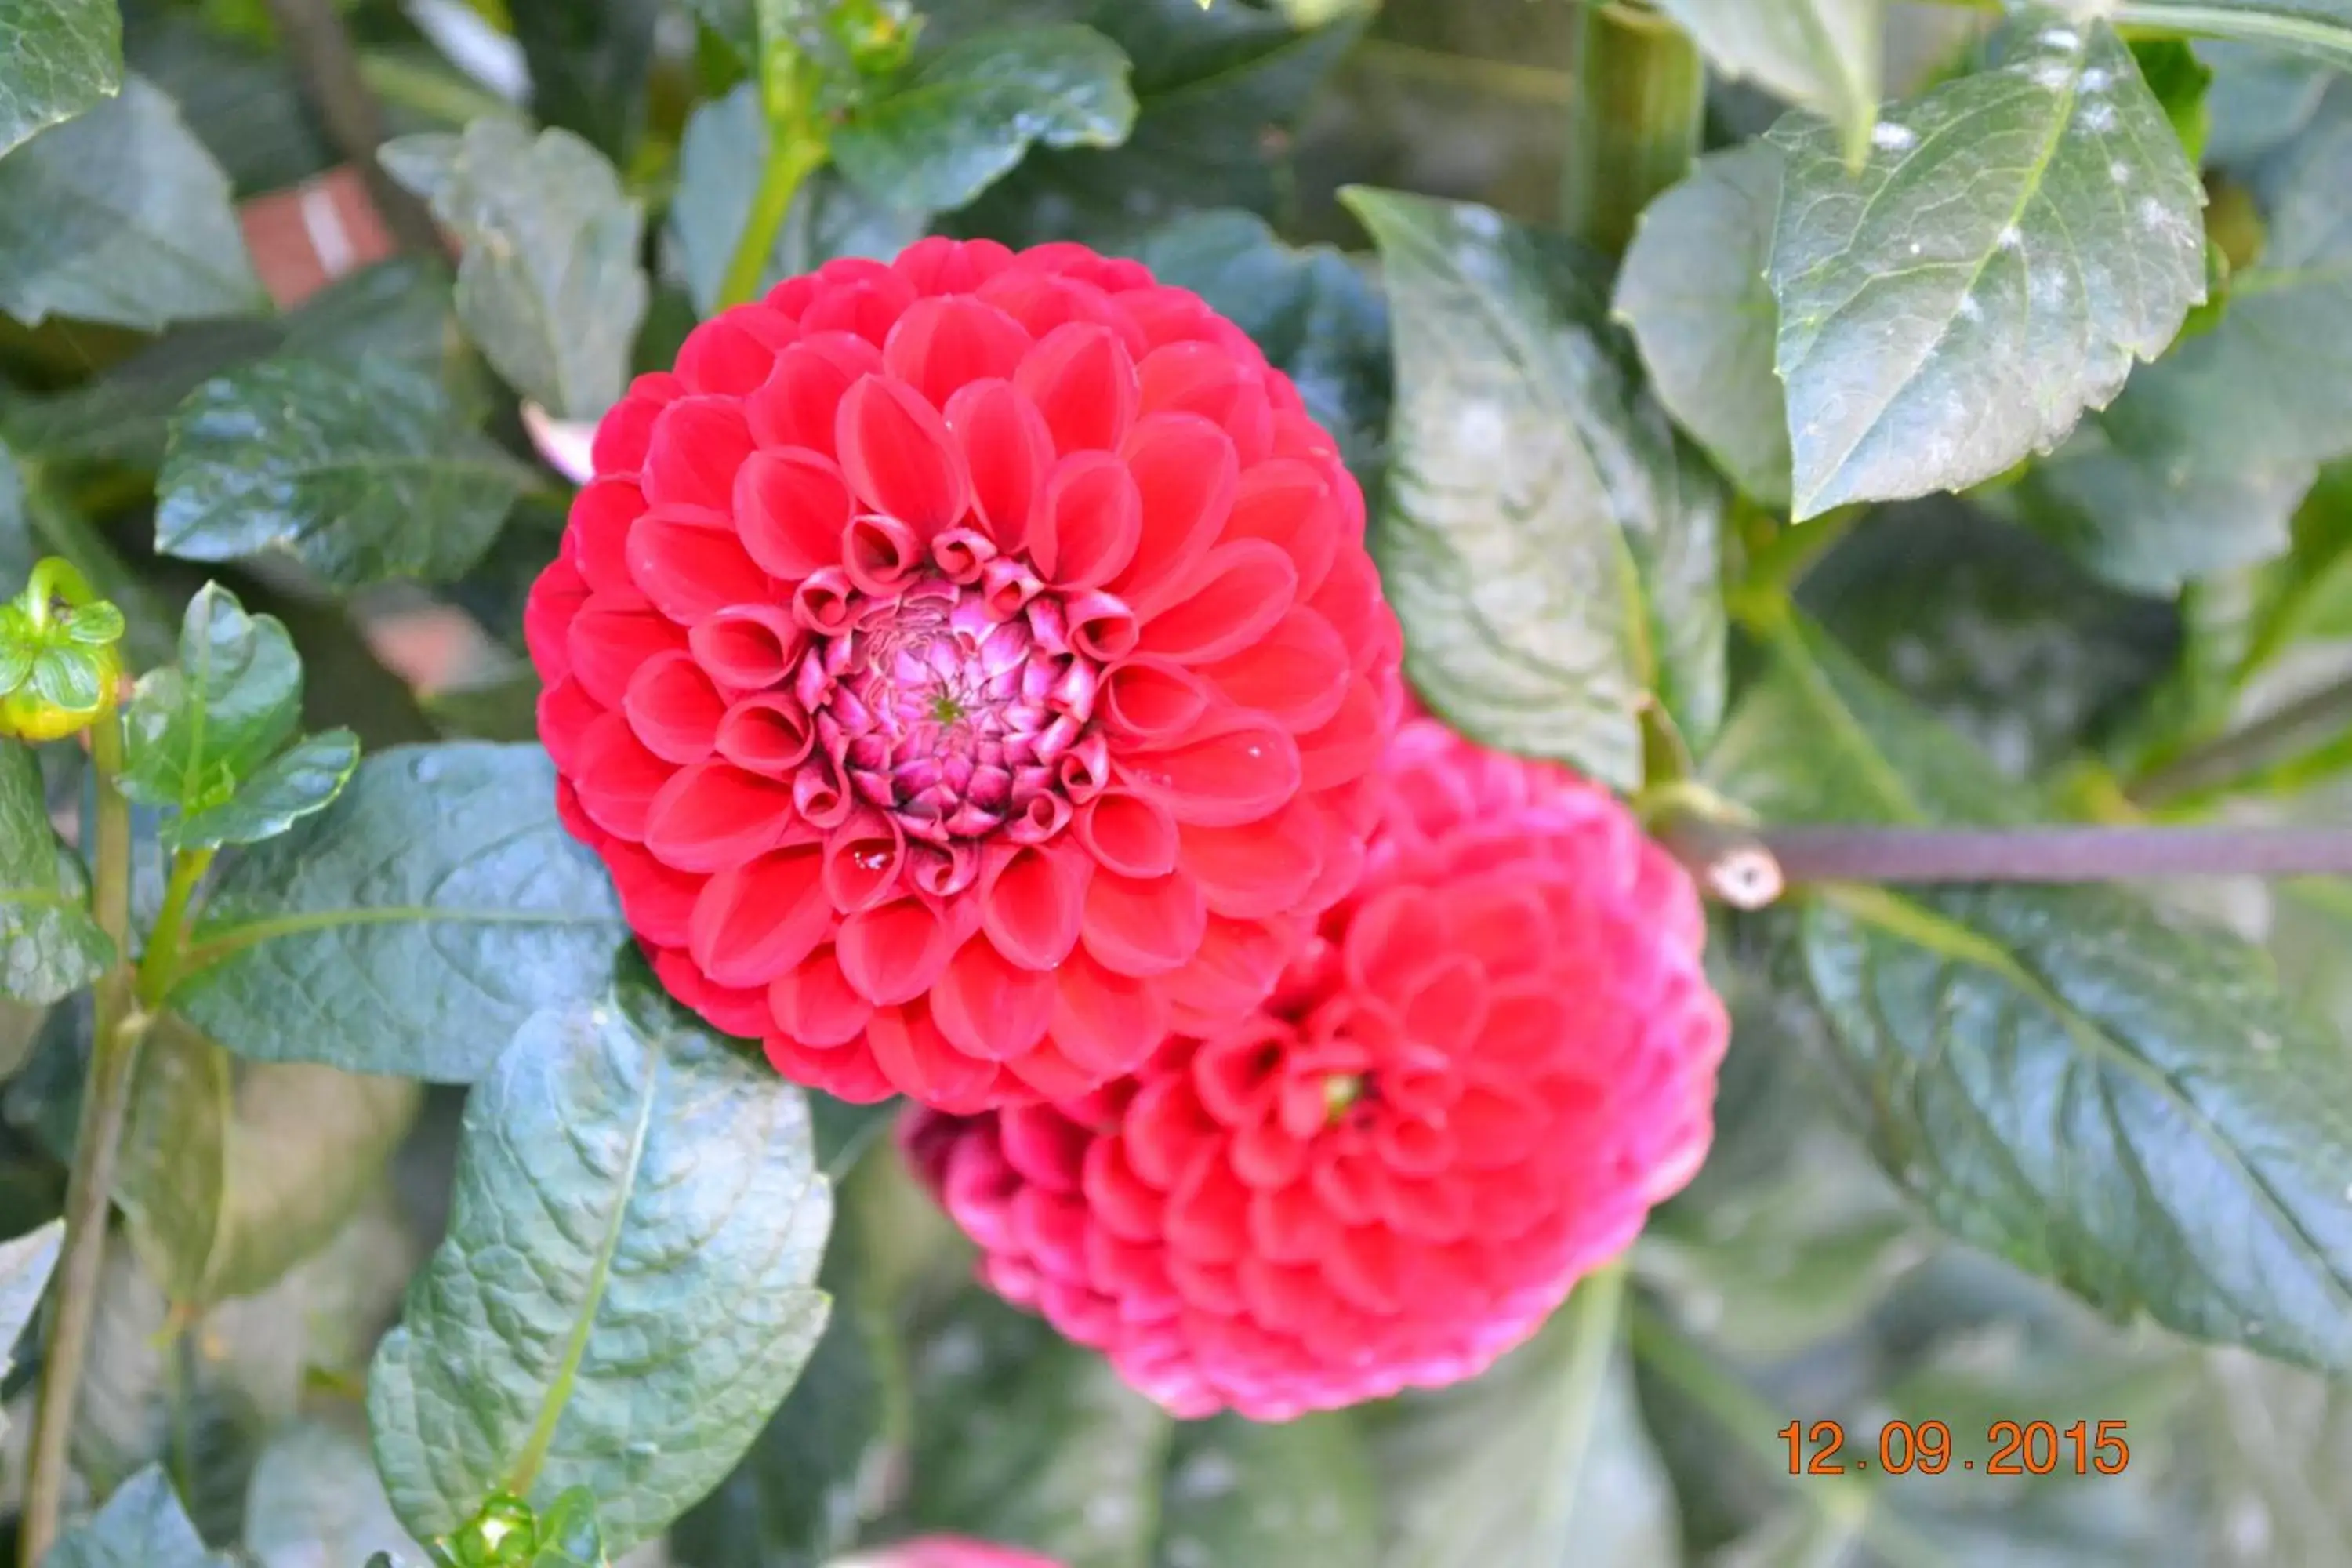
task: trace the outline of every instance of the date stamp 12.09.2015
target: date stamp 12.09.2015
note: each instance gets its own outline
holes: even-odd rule
[[[1843,1423],[1825,1418],[1791,1421],[1777,1434],[1786,1444],[1790,1475],[1836,1476],[1875,1468],[1891,1474],[1943,1474],[1955,1468],[1990,1476],[2116,1475],[2126,1468],[2130,1457],[2124,1421],[2078,1419],[2063,1426],[2051,1420],[1994,1420],[1988,1424],[1981,1454],[1957,1454],[1949,1424],[1939,1420],[1889,1421],[1878,1428],[1874,1451],[1858,1437],[1851,1444]]]

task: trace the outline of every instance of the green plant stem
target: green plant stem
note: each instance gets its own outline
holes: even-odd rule
[[[1777,1435],[1798,1412],[1778,1410],[1665,1320],[1648,1302],[1636,1299],[1628,1316],[1629,1341],[1639,1363],[1716,1422],[1763,1472],[1783,1479],[1807,1506],[1844,1531],[1848,1540],[1858,1538],[1895,1568],[1936,1568],[1948,1560],[1939,1552],[1877,1504],[1875,1485],[1850,1475],[1789,1475],[1785,1442]]]
[[[70,1439],[105,1250],[113,1168],[139,1046],[150,1018],[137,1005],[135,973],[130,960],[131,820],[129,804],[116,784],[123,763],[120,713],[110,705],[89,732],[97,802],[92,844],[93,906],[98,923],[115,945],[117,960],[96,986],[92,1053],[68,1184],[64,1249],[37,1398],[19,1548],[21,1568],[37,1568],[56,1538],[68,1474]]]
[[[2352,725],[2352,679],[2322,689],[2244,728],[2185,751],[2145,773],[2127,789],[2131,798],[2141,805],[2156,807],[2196,801],[2240,782],[2340,745]]]
[[[797,125],[771,123],[772,145],[740,237],[723,278],[718,302],[722,309],[747,302],[759,291],[783,224],[802,184],[824,163],[829,154],[822,138]]]
[[[190,908],[196,889],[215,857],[213,849],[200,849],[175,853],[164,900],[154,926],[151,941],[138,965],[137,990],[141,1005],[151,1011],[159,1008],[178,977],[186,951]]]
[[[1706,71],[1696,47],[1671,21],[1630,0],[1600,0],[1584,5],[1578,21],[1571,122],[1561,190],[1561,224],[1571,235],[1612,258],[1622,254],[1641,213],[1657,195],[1684,179],[1699,151],[1704,125]]]

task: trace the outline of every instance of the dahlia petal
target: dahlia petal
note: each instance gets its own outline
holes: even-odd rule
[[[1207,910],[1197,884],[1181,871],[1151,880],[1134,880],[1101,871],[1088,884],[1081,936],[1087,952],[1108,969],[1131,976],[1150,976],[1179,968],[1192,957],[1206,927]]]
[[[1446,959],[1418,978],[1400,1009],[1400,1018],[1406,1033],[1413,1039],[1455,1055],[1466,1051],[1482,1037],[1488,1010],[1486,971],[1471,958],[1458,954]]]
[[[826,891],[835,908],[845,915],[873,907],[890,894],[899,881],[907,847],[903,831],[892,818],[871,810],[856,812],[830,832],[825,842],[824,873]]]
[[[1137,395],[1134,362],[1117,332],[1081,321],[1055,329],[1034,346],[1014,374],[1015,384],[1033,400],[1063,453],[1117,448],[1134,419]]]
[[[1376,765],[1386,739],[1387,724],[1382,698],[1371,681],[1360,677],[1351,683],[1336,713],[1325,725],[1297,738],[1297,749],[1302,787],[1311,792],[1327,791],[1369,773]]]
[[[1135,741],[1165,741],[1191,731],[1210,707],[1213,696],[1204,682],[1168,657],[1139,655],[1127,658],[1108,672],[1103,682],[1101,712],[1112,733]]]
[[[536,705],[536,723],[542,742],[560,773],[569,774],[578,768],[577,743],[589,726],[610,711],[585,693],[577,682],[565,678],[543,688]]]
[[[755,445],[741,405],[733,399],[688,395],[667,405],[656,421],[641,482],[649,505],[656,507],[686,507],[722,512],[730,505],[736,475]]]
[[[759,992],[719,985],[709,980],[686,952],[667,948],[651,955],[655,972],[667,989],[684,1005],[722,1033],[739,1037],[756,1037],[764,1026],[765,1015]]]
[[[1250,1195],[1247,1234],[1253,1249],[1275,1264],[1312,1265],[1327,1256],[1336,1244],[1340,1226],[1307,1184],[1298,1183],[1276,1189],[1256,1191]]]
[[[884,264],[863,258],[844,258],[826,265],[820,273],[832,287],[814,300],[799,314],[802,326],[811,332],[840,332],[856,335],[878,348],[887,341],[889,332],[915,298],[914,289]],[[860,263],[863,269],[845,264]]]
[[[639,742],[620,712],[607,712],[583,729],[573,751],[581,770],[574,781],[583,811],[601,828],[627,839],[643,839],[655,800],[675,775],[675,766],[661,760]]]
[[[705,521],[656,511],[641,518],[628,534],[627,557],[632,577],[652,605],[680,625],[691,626],[730,605],[766,598],[772,591],[771,581],[746,552],[736,531],[720,519]]]
[[[866,513],[853,519],[843,535],[837,552],[850,584],[872,597],[886,599],[895,595],[927,560],[925,541],[915,530],[891,517]]]
[[[1259,368],[1214,342],[1187,342],[1167,344],[1151,352],[1139,365],[1139,409],[1145,415],[1167,412],[1191,413],[1207,418],[1227,431],[1244,467],[1265,460],[1273,447],[1273,412]]]
[[[1080,842],[1105,870],[1124,877],[1146,879],[1165,875],[1176,867],[1180,851],[1180,830],[1173,817],[1150,799],[1125,791],[1107,791],[1086,805],[1077,814],[1076,831]]]
[[[687,632],[666,617],[650,610],[609,610],[593,598],[572,619],[564,640],[570,674],[590,696],[605,707],[617,708],[638,668],[656,656],[686,647]]]
[[[1008,1108],[996,1118],[1002,1156],[1024,1182],[1057,1194],[1076,1194],[1081,1193],[1085,1158],[1092,1138],[1088,1130],[1073,1121],[1058,1109],[1048,1105]]]
[[[1309,601],[1325,582],[1341,542],[1341,512],[1324,475],[1315,466],[1291,459],[1275,459],[1248,469],[1240,479],[1223,538],[1228,543],[1248,539],[1261,539],[1283,550],[1292,562],[1297,574],[1297,597]]]
[[[1198,1152],[1169,1192],[1163,1224],[1173,1273],[1177,1264],[1233,1263],[1241,1258],[1252,1194],[1231,1170],[1223,1147],[1212,1145]]]
[[[914,528],[925,539],[960,521],[971,504],[971,483],[961,451],[938,411],[903,384],[870,375],[855,384],[843,398],[836,418],[836,437],[842,470],[855,493],[870,506]]]
[[[525,602],[523,623],[526,644],[533,668],[543,686],[551,687],[566,679],[571,664],[567,642],[570,625],[590,600],[589,590],[573,567],[559,556],[535,582]]]
[[[863,363],[856,353],[845,351],[837,340],[832,342],[804,341],[782,353],[765,384],[744,401],[746,423],[761,449],[805,449],[829,459],[835,456],[836,411],[849,387],[862,376],[880,368],[880,356],[860,340],[849,340],[865,352]]]
[[[1159,1044],[1168,1031],[1166,1002],[1153,984],[1115,973],[1082,950],[1072,954],[1059,973],[1051,1033],[1062,1051],[1079,1066],[1092,1068],[1105,1079],[1131,1069]]]
[[[1300,751],[1286,733],[1267,721],[1246,715],[1213,716],[1186,738],[1163,749],[1130,753],[1116,763],[1115,773],[1136,793],[1155,800],[1181,823],[1213,826],[1238,826],[1267,817],[1297,793],[1301,784]]]
[[[929,905],[918,899],[903,899],[855,913],[843,921],[835,941],[836,957],[850,985],[880,1009],[915,1001],[929,990],[946,967],[957,946],[953,931]]]
[[[1165,1192],[1139,1176],[1127,1157],[1125,1138],[1114,1136],[1096,1139],[1086,1151],[1081,1177],[1082,1189],[1096,1217],[1111,1236],[1136,1242],[1159,1241],[1163,1230]]]
[[[894,1098],[899,1091],[868,1050],[817,1047],[784,1037],[770,1035],[762,1039],[763,1053],[778,1073],[791,1081],[814,1087],[851,1104],[874,1104]]]
[[[1282,550],[1264,541],[1244,541],[1215,547],[1190,574],[1179,598],[1144,621],[1140,649],[1187,664],[1212,664],[1245,650],[1264,638],[1291,607],[1296,586],[1295,567]]]
[[[1005,1061],[1030,1050],[1044,1036],[1051,1021],[1055,984],[1052,975],[1018,967],[1003,957],[986,939],[976,937],[967,941],[950,962],[930,994],[931,1016],[946,1037],[964,1052],[993,1061]]]
[[[843,1046],[861,1035],[874,1010],[872,1004],[852,988],[843,974],[831,945],[818,948],[800,963],[778,974],[769,986],[769,1005],[775,1026],[796,1040],[814,1047]]]
[[[982,929],[1000,953],[1019,966],[1040,971],[1053,970],[1069,956],[1078,941],[1090,866],[1083,857],[1046,848],[1029,847],[995,858],[982,876]]]
[[[1206,925],[1199,950],[1189,963],[1159,982],[1169,996],[1195,1019],[1230,1020],[1262,1002],[1276,986],[1284,964],[1296,952],[1296,942],[1279,927],[1265,922],[1233,920],[1213,913]]]
[[[1264,1118],[1290,1082],[1283,1075],[1286,1049],[1296,1044],[1295,1029],[1275,1018],[1260,1016],[1202,1042],[1189,1064],[1191,1081],[1203,1111],[1227,1128],[1239,1128]],[[1318,1115],[1310,1129],[1322,1123]]]
[[[1086,452],[1064,458],[1050,473],[1041,512],[1034,518],[1028,549],[1042,575],[1069,591],[1100,587],[1129,564],[1140,540],[1143,519],[1141,494],[1128,465],[1108,453]]]
[[[722,758],[747,772],[776,779],[791,779],[814,749],[816,736],[812,721],[796,699],[780,692],[760,692],[738,700],[724,710],[713,734],[713,747]]]
[[[1216,541],[1228,521],[1238,485],[1238,462],[1232,442],[1219,427],[1193,415],[1157,415],[1138,424],[1120,447],[1141,495],[1142,528],[1135,555],[1108,585],[1146,618],[1173,598],[1189,573]]]
[[[600,474],[634,474],[642,468],[650,445],[654,427],[663,408],[685,392],[684,384],[669,373],[655,373],[636,377],[621,401],[600,421],[592,448],[592,461]]]
[[[997,1064],[961,1053],[943,1036],[920,1003],[911,1006],[879,1008],[868,1025],[866,1037],[877,1065],[900,1091],[925,1103],[943,1108],[975,1107],[985,1100],[1002,1073]]]
[[[1050,1034],[1028,1051],[1003,1064],[1011,1080],[1030,1094],[1049,1102],[1059,1103],[1082,1095],[1099,1085],[1100,1076],[1073,1064],[1055,1045]]]
[[[726,707],[709,677],[688,654],[674,651],[647,661],[632,679],[624,698],[623,710],[634,732],[647,750],[668,763],[683,764],[700,761],[710,753]]]
[[[634,479],[604,478],[592,480],[578,491],[569,515],[567,544],[580,576],[593,592],[625,595],[638,591],[625,554],[630,531],[648,509],[644,493]]]
[[[944,237],[931,237],[919,240],[901,252],[892,264],[892,268],[922,296],[970,293],[1013,264],[1013,253],[999,242],[985,239],[961,241]]]
[[[1324,1331],[1329,1297],[1318,1272],[1310,1268],[1287,1266],[1268,1257],[1245,1256],[1237,1266],[1236,1276],[1245,1308],[1253,1318],[1279,1332],[1302,1336]]]
[[[704,972],[716,983],[735,986],[765,985],[805,959],[828,934],[835,913],[824,893],[823,853],[812,845],[765,854],[710,877],[697,900],[690,923],[688,951]]]
[[[798,664],[807,635],[788,611],[769,604],[731,605],[689,629],[686,642],[695,659],[722,688],[737,691],[758,691],[781,684]]]
[[[1163,1193],[1173,1187],[1185,1169],[1204,1153],[1212,1152],[1224,1131],[1207,1115],[1186,1077],[1159,1076],[1141,1081],[1117,1131],[1124,1147],[1126,1161],[1139,1179]]]
[[[1261,920],[1297,906],[1322,870],[1324,837],[1317,812],[1296,800],[1262,821],[1234,827],[1187,826],[1180,830],[1180,862],[1200,889],[1209,910],[1236,920]]]
[[[1124,658],[1134,649],[1140,633],[1135,616],[1126,604],[1115,596],[1098,590],[1074,595],[1066,605],[1070,645],[1097,663],[1108,664]]]
[[[1358,550],[1335,554],[1321,584],[1306,603],[1330,624],[1348,646],[1358,653],[1360,673],[1372,667],[1366,659],[1387,657],[1389,647],[1399,639],[1395,620],[1381,596],[1376,571],[1368,556]]]
[[[1042,340],[1059,329],[1075,322],[1101,326],[1118,335],[1132,357],[1145,348],[1141,334],[1118,316],[1098,288],[1075,279],[1044,274],[1027,267],[1017,267],[997,274],[980,286],[975,295],[1021,323],[1036,339]]]
[[[917,300],[896,323],[883,347],[887,371],[911,385],[935,408],[945,409],[956,391],[978,381],[1005,378],[1013,374],[1033,342],[1029,332],[1011,317],[975,299],[930,297]]]
[[[683,870],[719,872],[780,845],[792,826],[792,793],[786,786],[721,762],[706,762],[677,771],[650,805],[642,837],[647,847],[666,863]]]
[[[786,582],[795,582],[841,560],[842,538],[854,512],[854,500],[838,468],[825,456],[803,447],[775,447],[756,452],[739,473],[734,496],[734,516],[746,551],[762,570]]]
[[[1312,610],[1295,605],[1253,645],[1199,671],[1231,704],[1264,712],[1296,736],[1317,731],[1335,718],[1349,693],[1352,677],[1347,646],[1323,619]]]
[[[613,878],[627,921],[641,941],[664,948],[682,949],[687,945],[690,918],[702,880],[662,865],[637,845],[614,838],[599,850]]]
[[[1027,540],[1032,517],[1042,501],[1046,477],[1054,465],[1053,436],[1034,404],[1008,381],[991,380],[966,384],[943,404],[947,424],[961,443],[972,483],[974,510],[987,537],[1002,551],[1020,551]]]
[[[680,347],[676,374],[689,391],[741,398],[760,387],[772,372],[778,354],[802,333],[791,318],[760,302],[732,308],[694,328]]]

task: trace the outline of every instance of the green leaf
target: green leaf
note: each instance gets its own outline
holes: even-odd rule
[[[831,1189],[813,1163],[806,1103],[798,1090],[677,1015],[641,970],[625,976],[604,1003],[535,1016],[468,1100],[450,1232],[411,1289],[404,1324],[383,1342],[370,1377],[369,1407],[378,1463],[399,1517],[421,1539],[446,1534],[502,1487],[543,1506],[566,1489],[584,1486],[598,1499],[605,1547],[617,1552],[654,1536],[727,1475],[787,1393],[819,1338],[828,1302],[813,1286],[831,1215]]]
[[[1660,9],[1683,26],[1725,77],[1749,79],[1801,108],[1811,110],[1839,128],[1848,163],[1858,166],[1867,154],[1880,100],[1884,20],[1881,0],[1661,0]]]
[[[188,603],[180,637],[178,665],[142,676],[125,714],[126,763],[120,787],[134,802],[184,810],[208,804],[273,755],[299,725],[302,682],[301,662],[283,625],[272,616],[249,616],[233,593],[209,583]]]
[[[2225,167],[2242,166],[2290,141],[2306,126],[2317,111],[2336,73],[2318,62],[2250,45],[2209,41],[2196,50],[2214,73],[2209,97],[2212,130],[2206,153],[2211,162]]]
[[[1891,111],[1874,132],[1872,156],[1859,176],[1849,176],[1836,130],[1800,116],[1781,122],[1769,138],[1788,157],[1769,277],[1780,313],[1777,363],[1788,390],[1797,515],[1805,519],[1846,502],[1910,497],[1972,485],[2056,445],[2086,410],[2114,400],[2135,361],[2161,354],[2206,291],[2200,184],[2131,55],[2106,23],[2063,26],[2046,13],[2014,22],[1999,41],[2009,64],[1947,84]]]
[[[351,731],[339,729],[306,738],[255,772],[226,803],[192,813],[164,826],[166,847],[194,849],[257,843],[286,832],[294,823],[326,808],[339,796],[358,766],[362,747]]]
[[[1605,321],[1605,301],[1589,264],[1565,242],[1516,226],[1488,209],[1358,188],[1345,197],[1380,244],[1395,324],[1399,396],[1391,431],[1390,492],[1374,543],[1390,596],[1406,633],[1408,670],[1423,698],[1465,734],[1509,751],[1567,762],[1607,784],[1630,788],[1642,781],[1641,709],[1654,693],[1694,740],[1711,732],[1723,702],[1725,622],[1718,584],[1721,487],[1678,445],[1663,410],[1642,391],[1631,350]]]
[[[917,1528],[1025,1546],[1076,1568],[1151,1568],[1160,1482],[1172,1424],[1158,1408],[1126,1385],[1098,1355],[1061,1339],[1047,1325],[975,1289],[956,1297],[915,1357],[914,1448],[907,1509]]]
[[[0,161],[0,310],[31,326],[53,315],[150,331],[178,321],[248,314],[267,309],[267,300],[253,271],[225,176],[184,124],[169,98],[136,76],[126,78],[121,96],[39,135]]]
[[[1254,1423],[1230,1415],[1177,1428],[1162,1494],[1158,1563],[1163,1568],[1207,1568],[1221,1564],[1328,1564],[1335,1568],[1367,1568],[1377,1561],[1381,1535],[1379,1484],[1352,1413],[1326,1413],[1278,1425]]]
[[[2211,126],[2208,98],[2215,75],[2187,42],[2173,38],[2149,38],[2133,43],[2132,53],[2150,90],[2164,110],[2167,119],[2193,165],[2203,163]]]
[[[381,360],[342,364],[292,358],[264,361],[205,384],[175,416],[160,484],[157,549],[187,559],[215,562],[283,551],[337,586],[354,587],[394,576],[445,580],[459,576],[482,557],[518,495],[534,481],[529,470],[460,422],[440,384],[414,370]]]
[[[2285,1002],[2264,956],[2219,931],[2185,929],[2130,895],[2105,889],[1831,888],[1794,919],[1785,966],[1821,1013],[1880,1163],[1955,1235],[2063,1284],[2116,1315],[2141,1310],[2176,1330],[2338,1370],[2352,1359],[2352,1059]],[[2020,811],[1988,763],[1801,629],[1775,639],[1773,669],[1732,721],[1708,766],[1717,784],[1772,819],[1865,822],[1999,821]]]
[[[1248,333],[1275,366],[1291,375],[1310,414],[1339,439],[1343,454],[1370,490],[1386,435],[1392,389],[1387,306],[1366,268],[1328,246],[1294,247],[1278,237],[1265,219],[1253,213],[1227,209],[1190,214],[1150,229],[1125,247],[1164,283],[1191,289]]]
[[[716,310],[719,293],[740,237],[769,148],[767,123],[757,83],[748,82],[699,106],[688,121],[680,149],[678,187],[670,207],[669,234],[688,293],[700,315]],[[929,214],[867,197],[826,169],[803,182],[761,279],[762,288],[841,256],[890,258],[926,231]]]
[[[1621,1277],[1592,1278],[1533,1340],[1475,1380],[1443,1391],[1408,1394],[1376,1415],[1373,1438],[1387,1521],[1378,1568],[1643,1568],[1681,1561],[1672,1494],[1644,1431],[1616,1344],[1613,1293],[1624,1286]]]
[[[1660,197],[1642,216],[1617,279],[1613,313],[1633,332],[1660,401],[1744,491],[1767,505],[1786,506],[1790,493],[1790,457],[1786,395],[1774,366],[1778,312],[1766,274],[1780,194],[1782,157],[1769,144],[1754,143],[1701,158],[1689,178]]]
[[[2352,0],[2061,0],[2074,9],[2105,10],[2117,20],[2213,37],[2264,45],[2344,68],[2352,68]]]
[[[62,1218],[0,1245],[0,1377],[5,1377],[14,1367],[8,1353],[23,1335],[45,1293],[59,1253],[65,1229]],[[0,1417],[0,1430],[5,1429],[5,1417]]]
[[[540,121],[575,132],[616,161],[626,162],[642,133],[646,111],[646,81],[656,56],[656,27],[662,8],[657,0],[508,0],[508,10],[530,68],[531,110]]]
[[[2088,420],[2053,458],[2034,466],[2005,500],[2021,519],[2061,545],[2105,583],[2136,593],[2169,595],[2189,581],[2272,559],[2287,550],[2292,516],[2311,484],[2314,469],[2302,463],[2270,468],[2246,465],[2221,452],[2175,448],[2168,456],[2119,446],[2113,423]]]
[[[876,198],[937,210],[961,209],[1016,165],[1033,144],[1062,149],[1115,147],[1129,136],[1138,113],[1125,54],[1107,37],[1083,26],[1055,26],[990,33],[969,38],[926,61],[903,86],[858,108],[832,136],[832,153],[845,174]]]
[[[192,1309],[261,1291],[328,1243],[376,1183],[417,1110],[422,1090],[413,1079],[357,1075],[306,1064],[241,1065],[178,1016],[161,1014],[144,1038],[122,1138],[116,1195],[142,1260],[176,1305]]]
[[[92,983],[115,959],[114,946],[89,911],[85,874],[77,857],[60,844],[51,826],[38,764],[32,751],[19,742],[0,742],[0,996],[34,1005],[51,1004]]]
[[[326,1420],[307,1419],[283,1428],[271,1440],[256,1465],[247,1493],[244,1545],[257,1568],[347,1568],[378,1551],[421,1568],[426,1552],[403,1530],[393,1514],[365,1440]]]
[[[426,199],[466,244],[457,289],[457,307],[470,336],[509,383],[562,418],[593,420],[620,397],[627,376],[631,346],[650,293],[637,258],[644,216],[609,162],[569,131],[545,130],[535,140],[511,121],[485,118],[472,122],[462,136],[409,136],[386,144],[379,156],[396,179]]]
[[[194,928],[188,971],[172,993],[172,1004],[231,1051],[252,1061],[317,1061],[346,1069],[465,1083],[482,1076],[520,1026],[540,1009],[586,1000],[602,990],[625,929],[602,867],[562,827],[554,812],[554,772],[538,747],[462,743],[394,748],[366,758],[340,801],[281,836],[241,852],[221,873]],[[285,1008],[288,995],[303,997],[299,1012]]]
[[[0,62],[0,155],[4,155],[39,131],[91,109],[121,90],[122,80],[121,24],[115,0],[0,0],[0,36],[10,39],[10,51]]]
[[[120,1487],[93,1518],[64,1534],[44,1562],[44,1568],[236,1568],[230,1556],[207,1552],[161,1465],[144,1469]]]
[[[1202,6],[1198,0],[1070,0],[1034,9],[1090,26],[1111,40],[1134,64],[1132,86],[1139,108],[1133,131],[1116,150],[1036,151],[971,211],[971,230],[1018,244],[1078,236],[1092,238],[1199,208],[1233,205],[1271,215],[1281,204],[1284,132],[1296,125],[1314,89],[1362,33],[1363,17],[1349,15],[1318,26],[1298,26],[1278,10],[1229,3]],[[962,0],[923,9],[942,28],[960,12],[983,25],[1007,25],[1004,0]]]

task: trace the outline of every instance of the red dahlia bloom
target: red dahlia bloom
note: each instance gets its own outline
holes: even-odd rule
[[[837,1564],[835,1568],[1061,1568],[1053,1560],[1026,1552],[957,1537],[933,1536],[912,1540],[883,1550],[870,1557],[860,1557]]]
[[[783,1074],[858,1101],[899,1092],[952,1110],[1078,1094],[1133,1067],[1174,1027],[1203,1027],[1246,1013],[1358,870],[1374,803],[1369,775],[1394,723],[1400,638],[1364,549],[1361,494],[1286,376],[1195,296],[1074,245],[1028,250],[929,239],[896,261],[840,260],[698,327],[670,374],[643,376],[604,420],[560,554],[531,592],[527,626],[565,820],[609,865],[628,918],[670,989],[724,1031],[760,1038]]]
[[[1610,795],[1559,770],[1482,751],[1426,720],[1406,724],[1388,757],[1388,799],[1365,875],[1265,1008],[1240,1025],[1172,1042],[1140,1070],[1074,1104],[1007,1109],[972,1119],[912,1111],[901,1139],[926,1180],[983,1251],[982,1277],[1010,1300],[1037,1309],[1074,1341],[1104,1350],[1127,1379],[1181,1416],[1230,1409],[1276,1420],[1473,1375],[1540,1324],[1580,1275],[1628,1246],[1652,1206],[1685,1184],[1704,1157],[1727,1017],[1701,971],[1705,920],[1690,880]]]

